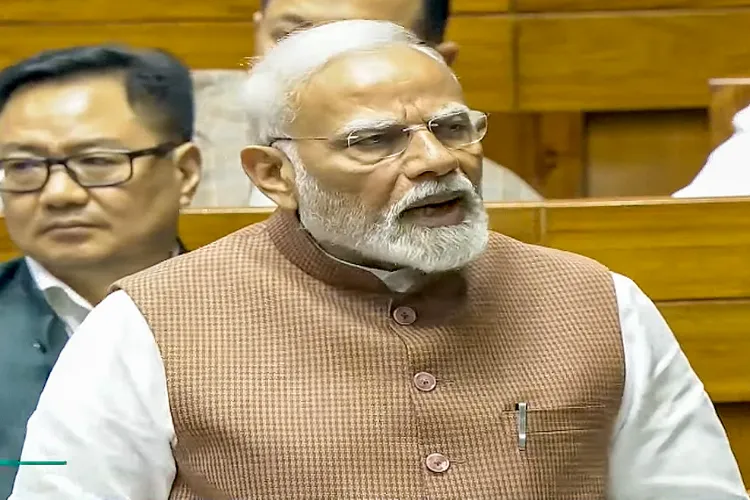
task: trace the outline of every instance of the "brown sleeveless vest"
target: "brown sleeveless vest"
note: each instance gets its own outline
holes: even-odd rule
[[[393,294],[371,273],[333,260],[320,251],[292,214],[279,211],[264,223],[251,226],[192,253],[170,260],[116,284],[131,296],[151,326],[163,356],[177,441],[174,450],[178,471],[171,497],[176,500],[273,499],[453,499],[562,500],[605,499],[608,470],[608,446],[620,405],[624,381],[623,347],[612,277],[604,267],[584,257],[527,244],[493,233],[486,253],[464,271],[428,277],[418,293]]]

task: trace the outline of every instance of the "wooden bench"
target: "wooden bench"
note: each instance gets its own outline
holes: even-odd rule
[[[632,278],[656,303],[670,324],[693,366],[703,381],[724,423],[742,469],[750,480],[750,365],[747,361],[750,350],[750,270],[746,259],[750,252],[750,200],[641,200],[554,202],[539,204],[507,204],[489,205],[490,223],[493,229],[521,240],[576,252],[595,258],[617,272]],[[218,210],[192,210],[185,211],[181,218],[181,236],[188,248],[197,248],[245,226],[265,219],[270,212],[258,209]],[[5,231],[4,224],[0,224],[0,260],[17,255]]]

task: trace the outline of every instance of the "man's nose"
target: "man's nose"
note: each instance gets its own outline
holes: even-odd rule
[[[46,205],[58,208],[70,205],[84,205],[88,199],[88,191],[82,187],[73,179],[68,171],[62,165],[56,165],[51,167],[50,174],[47,182],[41,192],[40,197],[40,201]]]
[[[412,132],[411,141],[404,154],[404,172],[407,177],[414,179],[424,176],[430,176],[439,177],[452,172],[458,168],[458,160],[446,146],[441,143],[429,129],[420,129]]]

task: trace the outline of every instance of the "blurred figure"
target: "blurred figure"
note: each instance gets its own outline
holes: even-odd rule
[[[200,156],[193,143],[193,97],[189,71],[181,62],[165,52],[112,46],[90,46],[44,52],[0,71],[0,194],[5,205],[5,221],[10,238],[25,257],[0,265],[0,460],[19,460],[27,422],[61,349],[95,304],[102,300],[112,282],[178,254],[177,224],[180,207],[188,206],[200,179]],[[16,468],[0,466],[0,499],[9,496]],[[80,390],[71,385],[69,392]]]
[[[191,71],[195,94],[196,129],[195,142],[201,152],[203,163],[203,171],[201,181],[192,203],[195,207],[242,207],[247,206],[253,188],[243,171],[239,153],[248,143],[248,120],[242,97],[242,84],[247,80],[247,71],[239,69],[234,70],[222,69],[202,69]]]
[[[31,419],[22,457],[29,460],[68,460],[66,467],[31,467],[20,471],[12,500],[126,498],[130,500],[210,499],[571,499],[748,500],[737,466],[711,402],[657,308],[633,282],[582,256],[522,243],[488,230],[488,216],[478,192],[482,174],[482,140],[488,127],[485,113],[467,108],[459,82],[442,57],[402,28],[389,22],[354,20],[317,26],[284,39],[254,67],[247,83],[252,145],[242,151],[243,164],[255,184],[280,207],[268,220],[119,282],[115,291],[92,312],[62,354]]]
[[[703,168],[689,185],[673,194],[677,198],[729,197],[750,196],[750,107],[747,107],[736,114],[733,120],[735,131],[731,137],[712,152]]]

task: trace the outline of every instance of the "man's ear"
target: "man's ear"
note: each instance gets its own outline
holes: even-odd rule
[[[202,157],[199,149],[193,142],[188,142],[179,146],[173,151],[172,156],[174,162],[177,168],[177,171],[180,176],[180,206],[184,208],[190,205],[195,195],[201,179],[202,173]]]
[[[297,201],[294,186],[294,169],[287,156],[280,150],[272,147],[258,146],[248,146],[241,151],[241,161],[246,174],[257,188],[280,207],[289,210],[297,210]]]
[[[459,51],[459,47],[457,43],[448,41],[438,44],[435,48],[443,57],[448,65],[452,66],[456,59]]]
[[[254,29],[256,29],[257,30],[260,24],[263,20],[264,16],[262,11],[259,10],[253,13],[252,19],[254,24]]]

